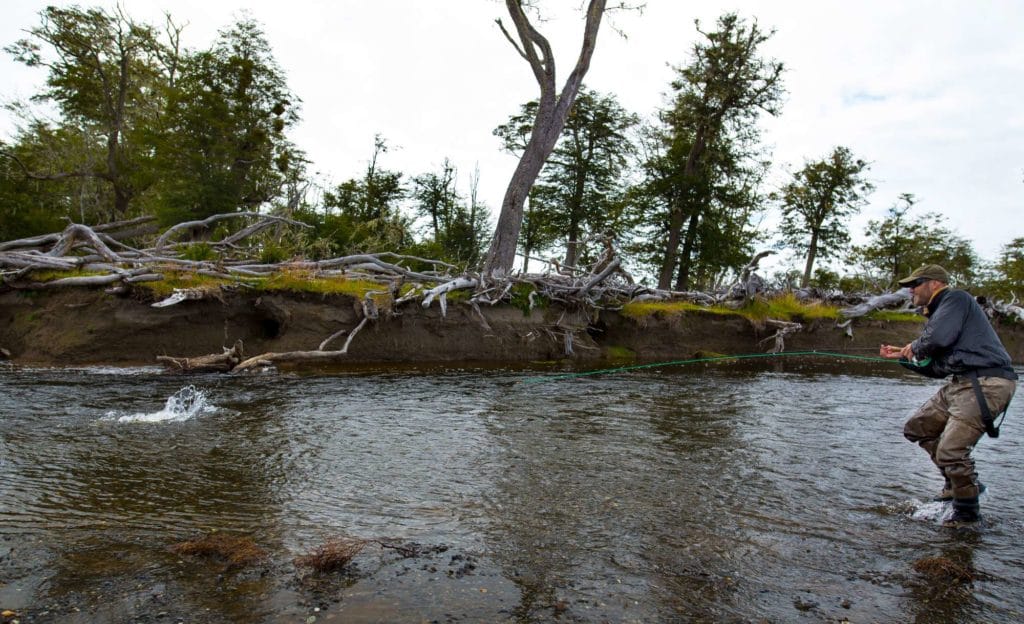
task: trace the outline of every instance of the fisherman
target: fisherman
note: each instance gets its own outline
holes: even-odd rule
[[[937,264],[921,266],[898,284],[910,289],[913,302],[928,319],[920,336],[904,347],[881,344],[880,355],[888,359],[899,359],[907,368],[934,378],[953,377],[904,424],[904,436],[924,449],[943,475],[945,482],[943,490],[935,500],[952,501],[953,513],[944,523],[953,527],[980,520],[978,496],[985,487],[978,482],[971,451],[985,432],[991,437],[998,437],[997,417],[1005,412],[1015,391],[1017,377],[1008,354],[980,306],[970,294],[962,290],[950,288],[948,271]]]

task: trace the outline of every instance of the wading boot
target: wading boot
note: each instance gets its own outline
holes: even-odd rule
[[[954,527],[967,526],[976,523],[980,520],[980,507],[977,496],[970,498],[953,498],[953,512],[951,516],[943,522],[944,526]]]
[[[933,501],[940,502],[946,502],[954,500],[953,490],[949,481],[947,480],[942,490],[937,496],[933,498]],[[987,488],[984,484],[979,482],[978,487],[979,495],[985,492]]]

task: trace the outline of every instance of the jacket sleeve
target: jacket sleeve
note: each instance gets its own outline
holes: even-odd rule
[[[926,325],[920,337],[912,343],[912,350],[917,358],[933,357],[946,350],[957,342],[964,327],[969,308],[969,294],[959,292],[950,292],[942,303],[936,309]]]

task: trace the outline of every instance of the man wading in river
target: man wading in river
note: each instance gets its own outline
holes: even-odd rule
[[[921,445],[945,477],[945,487],[935,500],[952,501],[953,514],[945,523],[954,526],[979,520],[978,494],[985,489],[978,481],[970,453],[984,432],[993,438],[998,436],[997,417],[1005,412],[1014,393],[1016,376],[1009,356],[980,306],[968,292],[948,287],[948,272],[939,265],[925,265],[897,283],[910,289],[914,305],[922,307],[928,320],[919,338],[902,347],[881,344],[880,356],[890,359],[900,359],[910,369],[930,377],[943,378],[952,375],[949,381],[906,422],[903,433],[907,439]]]

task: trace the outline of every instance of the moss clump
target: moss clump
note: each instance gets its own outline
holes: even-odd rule
[[[921,315],[915,313],[890,310],[875,310],[865,316],[866,319],[891,322],[910,322],[923,323],[926,319]]]
[[[71,277],[78,277],[99,276],[106,275],[106,272],[98,271],[72,270],[35,270],[30,272],[29,276],[29,280],[35,282],[48,282]]]
[[[354,279],[338,276],[324,277],[305,271],[283,271],[270,277],[259,280],[254,284],[256,291],[277,291],[304,292],[322,294],[342,294],[360,298],[370,291],[387,291],[386,285],[368,280]]]
[[[160,271],[165,279],[157,281],[137,283],[137,287],[152,292],[155,296],[162,297],[170,296],[175,289],[190,289],[217,290],[220,286],[230,283],[229,281],[188,271],[167,270],[165,269]]]
[[[628,348],[616,346],[608,346],[605,350],[605,355],[607,359],[615,361],[635,361],[637,357],[636,352]]]
[[[683,315],[690,312],[703,312],[722,315],[740,315],[739,311],[719,306],[704,306],[688,302],[632,302],[624,305],[620,313],[628,318],[639,319],[654,316],[669,318]]]
[[[223,286],[241,283],[247,285],[254,292],[299,292],[323,294],[342,294],[360,298],[370,291],[379,291],[383,294],[374,297],[378,304],[386,303],[390,298],[386,285],[368,280],[353,279],[337,276],[326,277],[316,276],[310,272],[286,271],[264,278],[240,278],[236,280],[229,280],[203,275],[188,271],[163,270],[164,280],[139,283],[138,287],[148,290],[157,296],[169,296],[175,289],[207,289],[214,290]]]

